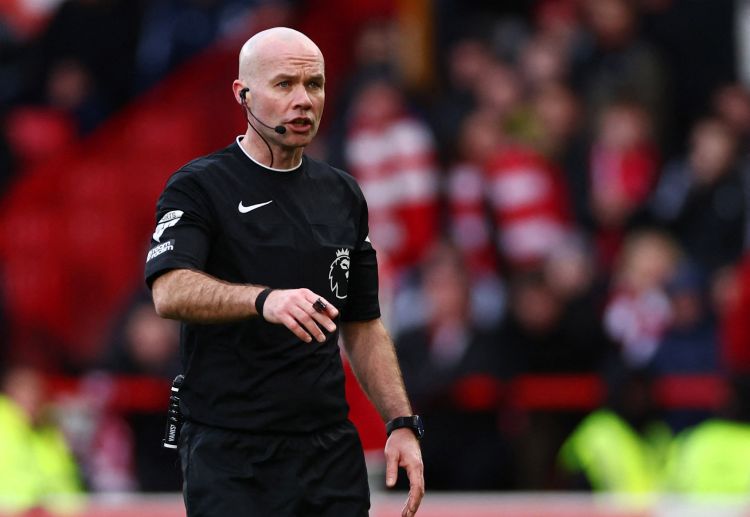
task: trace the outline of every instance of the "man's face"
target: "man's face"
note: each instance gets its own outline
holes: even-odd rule
[[[283,147],[302,147],[308,145],[317,132],[323,111],[325,95],[324,90],[325,79],[323,58],[317,50],[300,42],[280,41],[275,44],[266,46],[268,50],[259,57],[254,76],[248,79],[251,84],[251,101],[250,106],[255,116],[270,126],[284,125],[287,133],[280,135],[268,128],[264,132],[271,140]]]

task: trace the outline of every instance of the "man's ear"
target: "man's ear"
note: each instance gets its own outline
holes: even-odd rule
[[[249,89],[243,82],[238,79],[234,81],[233,86],[233,92],[235,99],[238,103],[242,105],[246,104],[250,95]]]

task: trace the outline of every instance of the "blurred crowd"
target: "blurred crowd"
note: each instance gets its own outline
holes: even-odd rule
[[[750,171],[747,152],[750,123],[750,91],[735,79],[730,24],[709,48],[699,49],[693,41],[732,19],[732,2],[717,2],[701,11],[688,1],[552,0],[531,2],[513,14],[482,11],[448,2],[438,12],[440,58],[426,91],[405,82],[398,27],[384,20],[371,23],[362,31],[356,47],[357,60],[329,136],[328,158],[358,178],[369,204],[371,239],[378,249],[389,310],[387,316],[415,408],[432,425],[424,446],[428,486],[440,489],[533,489],[582,487],[645,491],[678,486],[666,465],[673,438],[718,413],[660,408],[654,405],[651,381],[665,375],[717,375],[733,381],[748,373],[747,266],[743,266],[750,226]],[[579,374],[600,373],[607,387],[606,412],[584,420],[574,411],[517,415],[495,395],[501,382],[526,374]],[[655,452],[642,445],[644,428],[655,422],[663,423]],[[618,454],[617,428],[631,431],[632,454]],[[729,402],[746,398],[746,383],[734,383],[724,416],[745,414],[729,409]]]
[[[355,60],[335,97],[328,100],[327,121],[314,152],[357,177],[369,205],[371,239],[379,254],[384,316],[394,338],[408,391],[427,426],[424,450],[428,489],[551,489],[748,491],[750,475],[743,450],[750,450],[748,415],[750,359],[750,267],[746,264],[750,224],[750,90],[737,79],[732,1],[642,0],[532,0],[513,2],[433,2],[435,59],[428,84],[408,83],[405,71],[417,64],[403,60],[405,36],[395,18],[373,19],[361,27],[351,49]],[[145,2],[137,9],[117,0],[71,0],[62,2],[43,31],[25,41],[0,21],[0,105],[24,109],[3,109],[6,140],[0,148],[0,169],[7,176],[14,161],[38,159],[39,142],[13,148],[26,117],[39,116],[39,106],[64,111],[66,123],[48,120],[53,144],[66,146],[70,131],[83,136],[179,63],[230,29],[235,16],[255,2],[179,0]],[[93,376],[90,400],[74,402],[61,427],[80,439],[70,447],[80,463],[81,481],[90,491],[178,489],[178,479],[160,477],[158,441],[161,413],[134,418],[93,411],[106,395],[106,380]],[[176,371],[177,329],[156,317],[147,298],[139,293],[115,326],[100,369],[111,372],[171,377]],[[597,374],[608,390],[598,411],[523,412],[501,388],[508,381],[527,374]],[[729,389],[723,411],[668,409],[654,404],[653,380],[672,374],[713,375],[726,379]],[[107,46],[108,60],[100,61],[91,43]],[[722,473],[732,472],[732,483],[715,485]]]

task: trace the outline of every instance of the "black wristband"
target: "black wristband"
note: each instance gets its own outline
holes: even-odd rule
[[[265,321],[266,321],[263,314],[263,310],[266,299],[273,290],[272,288],[265,288],[258,294],[255,300],[255,306],[258,317]]]
[[[393,431],[400,428],[410,428],[418,440],[421,440],[424,435],[424,425],[420,416],[418,415],[412,415],[410,416],[397,417],[386,423],[386,430],[387,436],[390,436]]]

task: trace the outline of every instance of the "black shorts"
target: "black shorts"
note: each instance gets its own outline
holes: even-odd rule
[[[365,517],[369,514],[370,497],[363,451],[356,428],[348,421],[317,433],[291,436],[264,435],[212,427],[190,422],[184,424],[181,432],[179,449],[184,479],[183,494],[188,517],[225,517],[230,516],[267,517]]]

